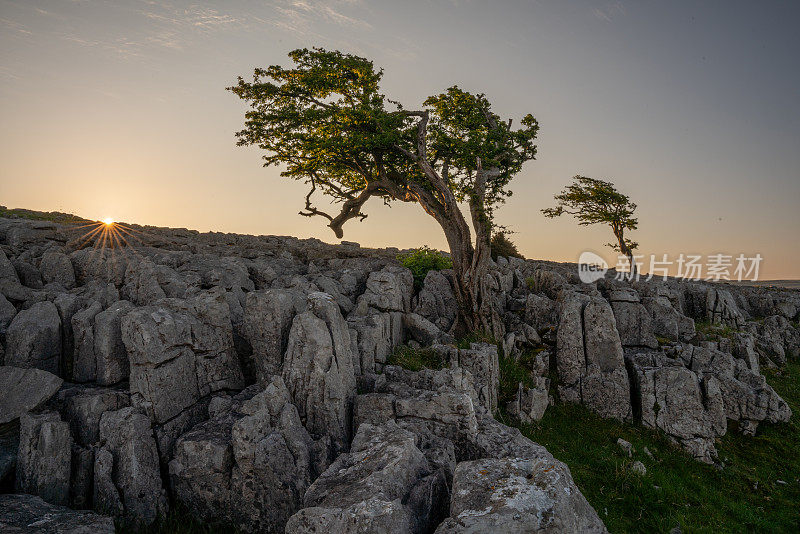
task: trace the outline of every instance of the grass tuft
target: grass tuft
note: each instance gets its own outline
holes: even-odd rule
[[[424,368],[435,369],[441,369],[443,365],[441,359],[437,353],[428,349],[415,349],[406,345],[401,345],[387,360],[387,364],[392,365],[396,365],[408,370],[414,371],[418,371]]]

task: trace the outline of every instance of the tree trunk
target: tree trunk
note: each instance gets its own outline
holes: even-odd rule
[[[458,318],[454,327],[454,333],[461,335],[477,331],[481,331],[494,337],[497,341],[501,341],[504,335],[504,330],[501,318],[494,305],[494,297],[492,289],[489,285],[492,279],[489,271],[491,256],[490,239],[491,223],[484,210],[485,183],[487,175],[479,166],[475,194],[469,202],[473,225],[476,233],[474,247],[471,241],[469,227],[456,203],[448,206],[448,218],[444,221],[438,219],[447,239],[453,264],[454,280],[454,293],[459,305]]]

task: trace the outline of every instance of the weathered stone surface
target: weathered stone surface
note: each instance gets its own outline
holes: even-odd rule
[[[424,346],[428,346],[437,343],[442,343],[451,342],[452,338],[443,332],[433,323],[424,317],[416,313],[407,313],[402,316],[403,325],[410,338]]]
[[[649,312],[652,319],[651,326],[655,335],[674,341],[688,340],[694,335],[695,331],[694,321],[690,318],[683,315],[673,307],[671,302],[666,296],[660,296],[656,297],[643,297],[642,302],[646,310]]]
[[[39,369],[21,368],[10,366],[0,366],[0,424],[4,424],[18,418],[27,412],[35,410],[40,407],[56,393],[64,380],[51,373]]]
[[[0,294],[0,335],[4,335],[6,332],[8,327],[17,312],[15,306],[8,301],[4,295]]]
[[[356,388],[355,371],[355,359],[347,325],[334,300],[326,293],[311,293],[308,297],[309,310],[295,316],[290,332],[282,375],[307,429],[314,437],[330,435],[337,450],[343,450],[349,441],[351,425],[350,411]]]
[[[95,482],[94,502],[97,509],[115,515],[120,515],[131,521],[146,525],[151,525],[160,514],[166,514],[168,508],[165,494],[160,476],[159,459],[149,417],[130,407],[114,411],[108,411],[101,415],[99,426],[100,447],[96,455],[94,468]]]
[[[316,468],[319,458],[314,457],[318,449],[301,423],[298,413],[281,378],[276,376],[265,390],[253,395],[257,388],[249,388],[233,398],[219,397],[210,410],[214,415],[212,419],[195,427],[179,439],[175,446],[175,456],[168,466],[176,497],[201,519],[229,524],[245,532],[282,532],[287,519],[301,506],[303,494],[317,474]]]
[[[497,408],[499,381],[499,357],[496,345],[485,343],[471,343],[469,349],[461,349],[453,352],[449,363],[451,367],[460,367],[470,372],[474,381],[474,386],[478,395],[478,402],[492,414]]]
[[[74,288],[76,283],[74,270],[71,262],[68,256],[62,252],[54,251],[50,251],[43,254],[39,268],[44,284],[56,283],[67,289]]]
[[[413,291],[413,277],[410,271],[404,268],[393,266],[389,266],[377,272],[370,273],[366,282],[366,291],[358,298],[358,306],[365,307],[370,307],[383,312],[409,312]]]
[[[290,518],[286,528],[286,533],[329,532],[427,532],[440,519],[446,506],[447,486],[442,473],[434,471],[422,452],[416,446],[417,439],[414,434],[400,428],[393,421],[381,426],[361,425],[353,441],[351,451],[341,455],[308,489],[304,498],[305,508]]]
[[[121,318],[135,307],[129,301],[116,301],[107,309],[97,314],[94,319],[94,334],[93,345],[95,361],[96,376],[95,380],[100,385],[113,385],[127,379],[129,375],[129,362],[121,331]]]
[[[534,387],[529,389],[520,382],[515,398],[510,401],[507,406],[507,410],[509,414],[517,418],[524,423],[531,423],[540,420],[543,416],[545,411],[549,405],[549,379],[542,377],[536,377]]]
[[[163,424],[195,405],[203,397],[213,392],[228,389],[241,389],[245,383],[234,348],[229,309],[222,290],[213,290],[185,300],[163,299],[158,305],[137,308],[124,315],[121,322],[121,333],[130,361],[130,384],[133,404],[143,407],[155,422]]]
[[[567,293],[559,303],[559,324],[557,336],[556,364],[560,381],[559,392],[561,399],[570,402],[582,403],[602,416],[625,420],[632,416],[630,401],[628,376],[625,367],[622,348],[612,309],[604,299],[575,293]]]
[[[413,311],[431,322],[440,330],[448,333],[455,321],[458,307],[450,281],[452,274],[450,270],[444,271],[430,270],[426,276],[422,288],[418,294],[416,304]]]
[[[127,392],[106,388],[79,386],[65,391],[59,395],[63,407],[62,416],[69,423],[72,435],[76,443],[84,447],[90,447],[96,444],[100,438],[99,428],[101,416],[106,412],[119,410],[130,405],[130,397]]]
[[[94,326],[95,318],[102,310],[102,305],[97,301],[92,301],[90,305],[72,316],[71,322],[74,339],[74,348],[72,374],[72,380],[79,382],[87,382],[96,380],[96,359],[94,347]]]
[[[61,364],[61,321],[56,306],[51,302],[45,301],[36,303],[28,309],[18,313],[11,322],[8,328],[6,336],[6,345],[5,364],[18,367],[41,369],[59,375]]]
[[[461,533],[496,532],[513,533],[536,532],[567,532],[571,533],[606,532],[605,526],[575,485],[566,466],[551,457],[519,458],[485,459],[459,463],[455,472],[449,518],[438,527],[437,533]]]
[[[252,347],[255,366],[255,374],[261,384],[267,384],[274,375],[282,373],[283,357],[288,344],[289,334],[294,316],[303,310],[306,304],[304,296],[300,292],[284,289],[270,289],[268,290],[249,293],[246,298],[244,314],[244,327],[245,337]]]
[[[638,293],[631,289],[612,291],[609,296],[622,346],[658,348],[658,344],[653,331],[651,314],[640,302]]]
[[[115,530],[113,519],[93,512],[72,510],[66,507],[49,504],[40,498],[32,495],[23,495],[7,494],[0,496],[0,530],[12,534],[113,534]]]
[[[353,427],[357,429],[364,423],[378,425],[393,420],[401,427],[412,431],[419,436],[437,436],[453,443],[456,457],[461,459],[474,457],[478,430],[478,418],[476,412],[477,394],[474,389],[472,375],[462,368],[446,369],[438,371],[426,370],[415,372],[406,371],[394,366],[386,366],[385,371],[385,381],[377,384],[373,392],[359,395],[355,398]]]
[[[362,374],[373,373],[380,370],[386,362],[388,357],[402,344],[404,336],[404,315],[398,312],[380,312],[372,311],[365,315],[350,314],[347,318],[347,323],[350,330],[351,341],[354,345],[353,354],[357,357],[356,374]]]
[[[557,323],[556,302],[544,296],[534,293],[530,293],[527,297],[525,305],[525,313],[524,311],[525,322],[533,326],[538,333],[550,327],[555,327]]]
[[[24,414],[20,419],[20,440],[17,460],[16,487],[18,491],[37,495],[49,503],[60,505],[69,505],[69,491],[72,441],[68,424],[61,421],[58,414],[53,411],[41,414]]]
[[[647,427],[660,429],[676,441],[698,460],[711,464],[717,458],[713,438],[726,432],[726,420],[718,385],[715,379],[703,384],[695,373],[683,367],[680,362],[669,359],[662,355],[640,355],[632,359],[634,388],[640,411],[642,424]]]

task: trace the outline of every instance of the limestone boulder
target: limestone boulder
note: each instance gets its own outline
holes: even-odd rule
[[[18,313],[11,322],[6,333],[6,345],[5,364],[18,367],[42,369],[56,375],[60,375],[62,350],[61,329],[61,320],[57,308],[52,302],[45,301],[34,304],[29,308]]]

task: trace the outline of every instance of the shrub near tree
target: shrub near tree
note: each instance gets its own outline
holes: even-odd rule
[[[606,245],[627,257],[631,266],[631,273],[636,273],[636,267],[633,256],[633,252],[639,245],[625,236],[625,231],[638,229],[638,219],[633,216],[637,207],[635,203],[631,202],[629,197],[618,191],[613,183],[597,179],[580,176],[574,176],[572,184],[568,185],[562,192],[554,197],[557,202],[555,207],[543,209],[543,213],[546,217],[553,218],[566,214],[574,216],[578,221],[579,225],[605,224],[611,227],[617,242]]]
[[[454,270],[454,290],[459,306],[459,322],[462,330],[483,330],[500,333],[503,329],[486,284],[495,209],[511,194],[509,183],[527,161],[535,158],[538,123],[531,114],[523,116],[517,129],[494,113],[488,99],[482,94],[473,94],[454,86],[425,100],[419,109],[408,109],[384,96],[380,88],[382,73],[371,61],[357,56],[318,48],[291,51],[292,67],[273,66],[255,69],[252,81],[241,79],[230,90],[251,106],[245,115],[245,128],[238,133],[239,145],[253,145],[265,150],[265,165],[282,165],[282,176],[306,182],[309,188],[301,215],[322,217],[338,238],[343,236],[343,224],[352,219],[365,220],[364,205],[373,198],[387,204],[396,201],[415,203],[437,221],[447,239]],[[316,192],[329,197],[338,211],[319,208],[312,198]],[[476,238],[473,243],[470,227],[458,203],[467,203]]]

